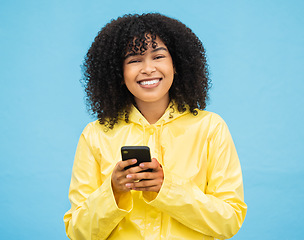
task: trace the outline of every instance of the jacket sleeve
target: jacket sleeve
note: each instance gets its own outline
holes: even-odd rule
[[[147,203],[159,209],[186,226],[205,235],[211,236],[220,239],[230,238],[237,233],[243,222],[248,208],[244,202],[242,174],[238,157],[230,134],[227,125],[222,121],[216,127],[208,140],[209,149],[208,150],[207,183],[206,191],[202,192],[202,188],[189,179],[185,179],[175,175],[164,168],[164,181],[160,192],[156,195],[148,192],[144,193],[144,198]]]
[[[102,182],[99,164],[92,151],[91,147],[88,143],[84,133],[83,133],[80,138],[77,148],[72,173],[72,175],[69,192],[69,197],[71,204],[71,209],[64,215],[64,220],[67,236],[71,239],[77,240],[96,239],[106,239],[119,222],[132,210],[132,201],[131,194],[127,193],[123,198],[123,202],[116,203],[112,190],[111,183],[111,175]]]

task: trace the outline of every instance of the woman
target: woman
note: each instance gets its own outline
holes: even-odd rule
[[[84,130],[80,138],[75,157],[69,195],[72,207],[64,216],[67,235],[72,239],[201,239],[230,238],[238,231],[244,220],[247,208],[243,198],[243,185],[240,165],[234,145],[227,126],[218,115],[202,110],[206,107],[207,93],[210,85],[204,47],[195,34],[181,22],[159,14],[144,14],[142,15],[126,15],[110,22],[99,32],[87,54],[84,65],[84,82],[88,103],[92,112],[97,115],[98,120],[89,124]],[[145,145],[151,148],[152,161],[124,170],[129,166],[137,162],[136,158],[121,162],[120,147]],[[150,168],[152,172],[141,172]]]

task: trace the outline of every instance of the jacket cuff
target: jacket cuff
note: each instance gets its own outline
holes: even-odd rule
[[[112,206],[115,206],[116,210],[118,210],[129,213],[132,210],[133,206],[133,202],[132,193],[131,195],[130,191],[122,194],[119,194],[115,200],[115,198],[112,186],[111,180],[111,176],[110,176],[105,180],[104,184],[107,186],[109,194],[110,194],[109,198],[113,204]],[[117,198],[117,202],[116,200]]]
[[[143,198],[146,203],[151,205],[155,207],[157,207],[159,198],[160,199],[164,199],[162,198],[167,197],[170,192],[171,189],[174,176],[164,168],[163,167],[164,175],[164,180],[161,188],[159,192],[160,193],[152,192],[143,192]]]

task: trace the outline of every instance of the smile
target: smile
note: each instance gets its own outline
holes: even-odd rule
[[[155,79],[151,80],[143,80],[138,82],[140,85],[147,86],[159,83],[159,81],[162,79]]]

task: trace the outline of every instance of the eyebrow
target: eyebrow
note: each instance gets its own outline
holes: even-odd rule
[[[156,48],[151,51],[152,53],[163,50],[167,52],[168,52],[168,49],[164,47],[159,47],[157,48]],[[128,54],[123,58],[126,59],[129,57],[134,56],[141,55],[141,54],[133,52]]]

